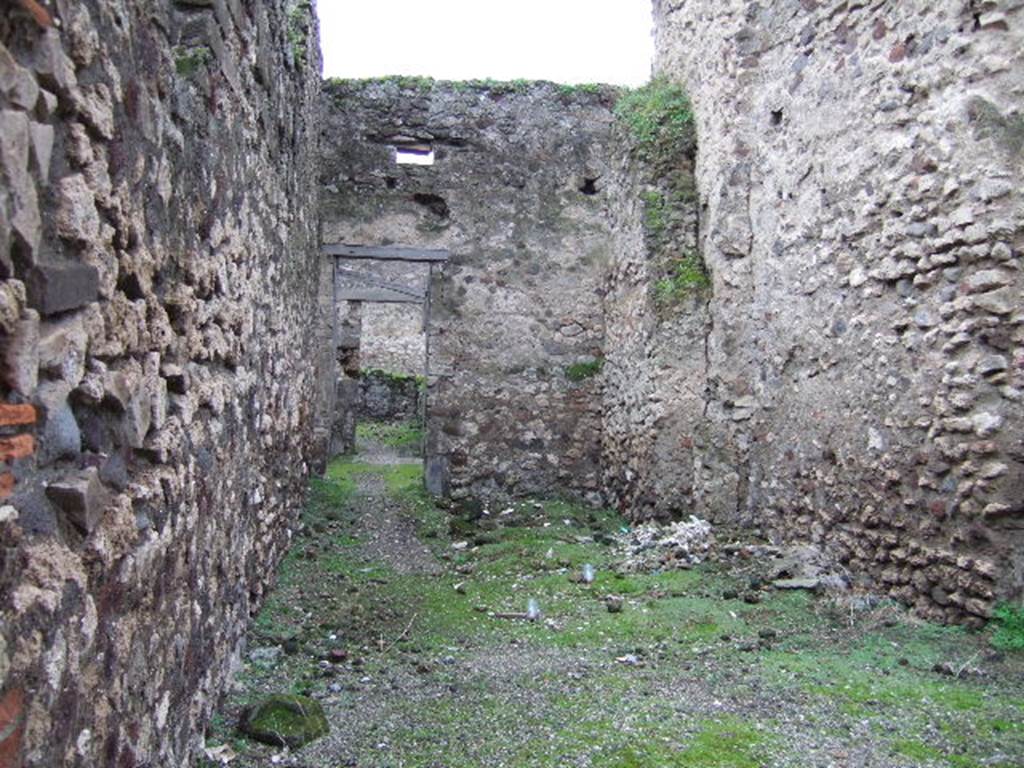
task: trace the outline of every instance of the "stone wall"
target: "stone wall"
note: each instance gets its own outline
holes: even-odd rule
[[[358,416],[360,421],[390,422],[420,420],[426,392],[421,384],[422,378],[392,374],[377,370],[363,370],[359,378],[359,393]]]
[[[330,394],[319,386],[330,325],[319,315],[317,213],[314,174],[319,86],[315,22],[307,3],[218,0],[55,0],[56,27],[44,12],[36,20],[9,2],[0,21],[0,352],[0,443],[4,465],[0,477],[0,761],[6,766],[176,766],[189,764],[250,616],[288,542],[312,460],[321,452],[313,433],[317,405]]]
[[[849,3],[797,0],[701,2],[657,0],[659,70],[686,83],[695,102],[700,140],[697,173],[700,192],[702,249],[713,279],[708,342],[705,433],[694,450],[697,510],[716,519],[755,522],[779,537],[803,536],[824,544],[858,573],[933,619],[987,616],[994,597],[1020,596],[1024,582],[1024,420],[1021,250],[1024,246],[1024,198],[1020,193],[1024,163],[1024,3],[957,0]]]
[[[368,303],[364,305],[361,356],[364,369],[374,369],[403,375],[424,375],[426,360],[426,341],[423,323],[423,306],[415,304]]]
[[[450,262],[434,268],[430,299],[427,428],[428,481],[433,492],[480,496],[561,491],[597,499],[600,486],[601,376],[572,380],[566,374],[571,365],[593,361],[601,355],[603,337],[602,284],[610,250],[604,190],[611,124],[611,92],[575,90],[548,84],[453,84],[395,81],[328,84],[323,167],[323,224],[325,241],[373,245],[394,244],[451,250]],[[397,165],[394,147],[432,148],[436,162],[433,166]],[[337,146],[340,136],[356,139]]]
[[[630,519],[677,518],[693,511],[694,448],[703,425],[708,301],[707,278],[699,268],[697,208],[694,175],[695,142],[692,130],[686,131],[682,141],[653,142],[649,147],[638,141],[626,120],[620,120],[615,133],[617,150],[609,185],[612,258],[607,274],[604,307],[606,331],[605,346],[603,431],[602,435],[604,488],[608,501]],[[694,271],[689,280],[677,279],[681,265]]]

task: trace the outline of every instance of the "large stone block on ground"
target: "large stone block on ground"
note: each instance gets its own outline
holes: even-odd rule
[[[294,749],[302,746],[329,733],[329,727],[321,705],[313,699],[296,695],[273,695],[244,712],[239,724],[240,730],[248,736],[258,741],[276,746],[287,746]]]

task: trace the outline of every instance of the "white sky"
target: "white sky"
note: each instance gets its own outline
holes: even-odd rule
[[[318,0],[325,77],[359,78],[389,75],[417,75],[445,79],[543,79],[567,83],[600,82],[639,86],[649,78],[653,53],[651,0],[353,0]]]

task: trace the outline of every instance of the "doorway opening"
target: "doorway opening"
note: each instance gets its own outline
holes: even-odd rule
[[[429,408],[430,358],[429,353],[430,287],[434,274],[448,258],[448,251],[389,246],[334,245],[323,248],[334,260],[334,284],[337,319],[337,394],[332,437],[332,454],[343,455],[358,451],[362,456],[380,461],[406,461],[427,459],[425,437]]]

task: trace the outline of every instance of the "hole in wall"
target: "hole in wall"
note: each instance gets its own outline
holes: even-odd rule
[[[778,126],[782,123],[784,114],[783,110],[771,110],[770,121],[772,126]]]
[[[385,179],[386,188],[390,190],[397,188],[397,178],[389,176]]]
[[[395,163],[401,165],[408,165],[431,166],[435,163],[435,154],[433,148],[429,145],[410,145],[395,146]]]
[[[428,209],[430,213],[442,219],[447,219],[450,215],[450,209],[445,199],[438,195],[430,193],[416,193],[412,196],[414,202]]]
[[[583,177],[582,182],[578,187],[579,191],[585,195],[596,195],[599,190],[597,184],[600,177]]]
[[[138,276],[134,273],[121,273],[117,281],[117,288],[131,301],[137,301],[145,298],[145,292]]]

